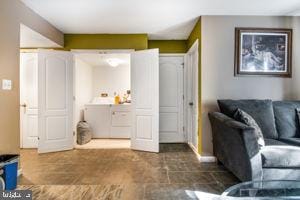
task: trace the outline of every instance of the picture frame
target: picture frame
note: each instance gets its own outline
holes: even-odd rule
[[[258,28],[246,28],[237,27],[235,30],[235,59],[234,76],[261,76],[280,77],[284,77],[288,78],[292,77],[292,29]]]

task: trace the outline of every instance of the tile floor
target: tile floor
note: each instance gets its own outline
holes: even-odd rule
[[[91,141],[86,144],[82,145],[76,145],[75,148],[78,149],[121,149],[119,148],[126,149],[130,149],[131,142],[130,139],[92,139]]]
[[[135,151],[128,149],[111,149],[77,150],[37,155],[36,150],[22,150],[20,163],[24,174],[19,179],[19,189],[33,189],[34,199],[128,199],[132,200],[137,199],[199,199],[199,197],[212,197],[210,199],[221,193],[229,186],[239,182],[234,176],[221,166],[214,163],[200,163],[191,149],[185,144],[160,144],[160,154]]]

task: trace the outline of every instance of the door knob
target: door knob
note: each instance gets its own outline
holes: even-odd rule
[[[24,103],[25,104],[21,104],[20,106],[25,108],[26,107],[28,106]]]
[[[192,106],[195,104],[193,102],[189,102],[189,105]]]
[[[24,113],[26,113],[26,109],[27,105],[25,103],[20,105],[20,106],[24,108]]]

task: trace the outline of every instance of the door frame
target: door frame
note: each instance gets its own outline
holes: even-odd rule
[[[186,125],[186,110],[185,106],[186,96],[185,92],[186,90],[185,85],[187,80],[186,77],[186,61],[185,56],[186,58],[186,53],[161,53],[160,52],[159,57],[182,57],[183,59],[183,80],[182,78],[183,82],[183,99],[182,114],[181,112],[182,117],[183,133],[184,137],[184,141],[181,142],[187,143],[188,142],[187,138]],[[180,122],[178,122],[178,125],[180,125]],[[172,143],[171,141],[170,143]]]
[[[199,114],[199,102],[199,70],[199,47],[198,49],[199,44],[199,40],[197,39],[193,44],[188,51],[185,56],[184,63],[185,61],[184,74],[185,74],[184,79],[184,96],[185,94],[184,109],[185,113],[184,120],[185,125],[187,134],[187,142],[192,149],[196,152],[198,152],[198,145],[199,140],[198,131],[199,126],[198,122]],[[187,131],[192,127],[187,127],[190,125],[188,121],[188,119],[192,117],[193,116],[189,116],[189,104],[188,100],[189,92],[188,88],[189,84],[188,85],[189,81],[194,80],[189,77],[193,74],[188,74],[188,68],[192,68],[194,69],[196,73],[195,72],[194,82],[191,84],[194,84],[194,92],[195,96],[191,98],[193,98],[195,102],[194,102],[197,118],[195,121],[196,123],[194,133]],[[196,55],[197,60],[197,64],[195,66],[191,61],[191,56],[193,56]],[[196,146],[193,145],[192,140],[192,135],[194,134],[197,136]]]

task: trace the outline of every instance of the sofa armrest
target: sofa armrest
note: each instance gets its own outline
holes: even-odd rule
[[[254,129],[223,114],[218,112],[209,113],[209,118],[211,123],[213,138],[213,143],[214,153],[218,160],[221,162],[238,177],[241,181],[256,180],[261,180],[262,176],[262,164],[260,150],[255,136]]]

